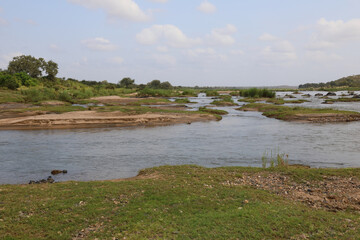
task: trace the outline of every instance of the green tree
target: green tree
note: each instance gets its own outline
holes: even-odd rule
[[[160,88],[163,89],[172,89],[173,87],[167,80],[166,82],[162,82],[160,85]]]
[[[149,87],[155,89],[156,89],[160,88],[161,84],[160,80],[154,80],[152,81],[147,84],[148,86]]]
[[[43,67],[45,71],[47,74],[47,78],[51,79],[51,80],[55,79],[55,78],[58,73],[58,64],[54,62],[51,60],[49,61],[44,63]]]
[[[30,76],[36,78],[41,76],[42,74],[42,68],[41,70],[42,64],[43,64],[41,60],[29,55],[28,56],[22,55],[23,56],[18,56],[14,57],[12,61],[10,61],[8,67],[8,71],[13,74],[16,73],[24,72]]]
[[[35,78],[41,77],[44,70],[47,74],[47,78],[51,79],[51,80],[55,79],[56,76],[58,72],[58,64],[52,61],[51,60],[47,62],[42,58],[38,59],[30,55],[26,56],[27,55],[20,55],[22,56],[17,56],[13,58],[14,59],[9,62],[8,69],[9,73],[19,73],[23,72],[29,75],[30,77]]]
[[[134,86],[135,80],[128,77],[127,77],[125,78],[124,78],[118,83],[120,87],[126,88],[130,88]]]

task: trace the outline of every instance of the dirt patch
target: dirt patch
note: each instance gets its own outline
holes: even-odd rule
[[[328,176],[324,176],[322,181],[309,181],[302,183],[295,182],[290,177],[277,173],[264,172],[252,174],[244,173],[241,178],[238,178],[221,183],[226,186],[248,186],[269,191],[285,197],[285,198],[297,201],[302,202],[314,208],[321,208],[332,211],[344,210],[348,209],[360,211],[360,180],[354,177],[345,178],[347,177]]]
[[[62,101],[45,101],[40,104],[43,106],[61,106],[66,105],[66,103]]]
[[[81,128],[106,127],[125,127],[148,126],[160,126],[176,124],[189,123],[200,121],[205,121],[216,120],[215,116],[207,114],[168,113],[150,113],[135,115],[131,115],[117,111],[113,112],[80,111],[79,111],[75,112],[69,112],[61,114],[51,114],[26,116],[11,118],[0,119],[0,129],[58,129]]]
[[[318,114],[297,114],[289,116],[286,120],[291,121],[309,122],[316,123],[338,122],[343,122],[360,121],[360,115],[354,114],[347,114],[327,113],[322,113]]]
[[[30,104],[20,103],[16,103],[8,102],[10,103],[6,103],[0,104],[0,110],[16,109],[20,109],[32,107],[36,107]]]

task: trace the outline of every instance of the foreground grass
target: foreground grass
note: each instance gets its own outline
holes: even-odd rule
[[[297,115],[302,115],[307,116],[305,115],[321,114],[337,114],[345,116],[348,115],[360,117],[360,113],[351,111],[343,111],[331,109],[310,108],[298,107],[278,106],[270,104],[256,103],[251,103],[238,108],[238,110],[254,110],[258,111],[263,112],[263,115],[269,117],[284,120],[291,120]]]
[[[138,180],[128,180],[116,182],[69,182],[39,185],[0,185],[0,236],[4,239],[70,239],[83,236],[89,239],[244,239],[301,239],[305,236],[309,239],[357,239],[360,234],[360,219],[358,213],[349,211],[332,212],[310,208],[302,204],[288,200],[265,191],[242,186],[226,186],[222,182],[240,177],[243,172],[281,172],[291,177],[305,179],[316,179],[326,175],[360,176],[360,171],[356,169],[330,170],[306,169],[266,169],[231,167],[211,169],[194,166],[166,166],[144,170]]]

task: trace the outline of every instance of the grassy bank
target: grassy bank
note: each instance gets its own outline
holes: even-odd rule
[[[239,179],[245,179],[245,176],[251,176],[280,174],[287,179],[307,181],[310,186],[326,176],[360,176],[360,171],[356,169],[328,170],[323,169],[279,168],[266,169],[231,167],[210,169],[194,166],[165,166],[141,171],[140,176],[132,180],[96,182],[70,182],[36,185],[0,185],[0,236],[4,239],[126,239],[326,239],[357,239],[360,233],[360,221],[358,212],[353,210],[334,211],[318,208],[312,208],[307,205],[269,191],[234,183]]]
[[[356,121],[360,120],[360,113],[356,112],[348,111],[343,111],[331,109],[310,108],[298,107],[278,106],[270,104],[256,103],[251,103],[238,108],[238,110],[249,111],[258,111],[263,112],[263,115],[272,118],[289,121],[298,121],[321,122],[339,122]]]

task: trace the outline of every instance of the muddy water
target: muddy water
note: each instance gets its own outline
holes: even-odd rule
[[[54,177],[56,181],[73,180],[95,180],[121,178],[134,176],[142,168],[164,165],[195,164],[208,167],[231,166],[261,166],[261,159],[265,151],[278,151],[289,155],[289,162],[309,165],[313,167],[360,167],[360,122],[328,124],[316,124],[290,123],[267,118],[256,112],[243,112],[237,111],[232,108],[220,108],[231,112],[222,121],[162,127],[142,128],[85,129],[69,130],[4,131],[0,131],[0,184],[25,183],[32,179],[36,180],[47,177],[53,169],[68,169],[68,174]],[[360,103],[330,105],[337,108],[360,111]],[[208,98],[193,98],[200,103],[188,105],[194,107],[206,105],[212,100]],[[330,106],[321,104],[316,99],[310,103],[303,103],[310,106],[325,107]]]

